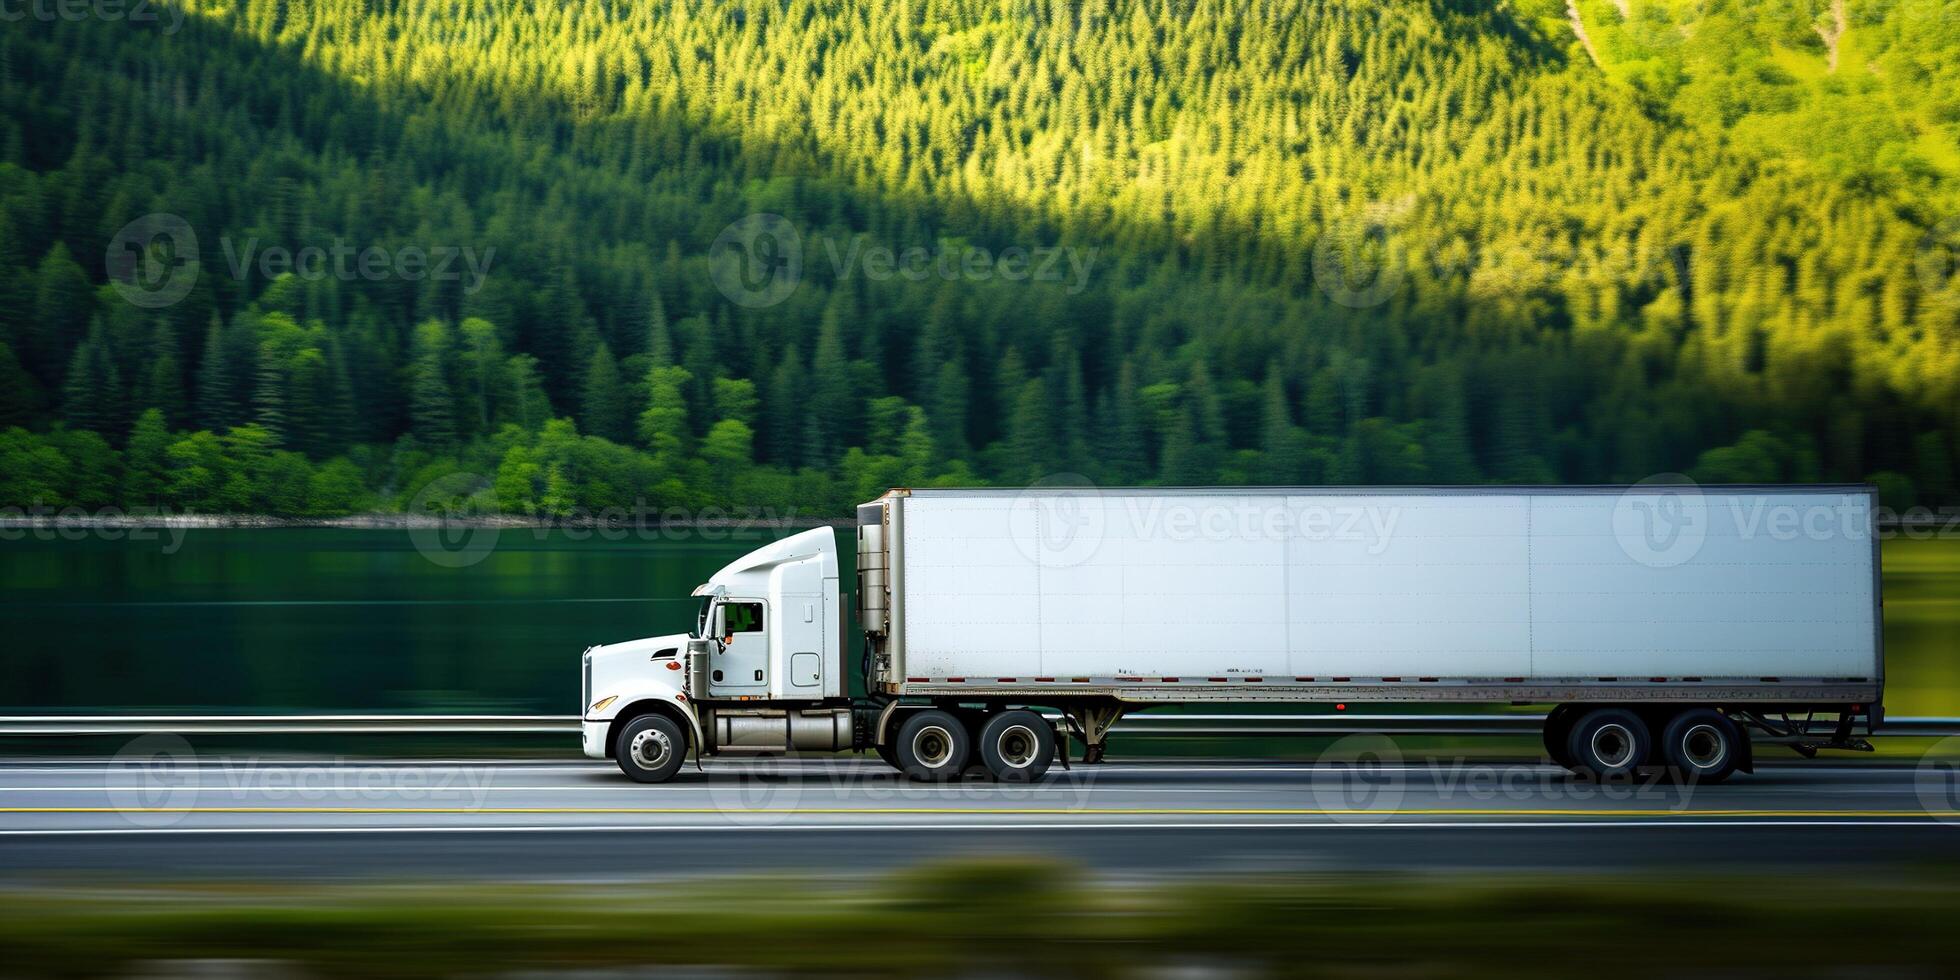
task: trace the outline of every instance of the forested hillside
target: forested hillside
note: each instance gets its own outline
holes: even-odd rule
[[[1894,505],[1954,503],[1960,416],[1960,292],[1950,259],[1960,239],[1960,0],[1549,0],[1343,3],[1330,0],[684,0],[668,3],[442,0],[213,1],[154,7],[158,20],[26,18],[0,29],[0,433],[0,505],[136,505],[301,515],[395,508],[449,470],[483,474],[500,508],[551,515],[610,506],[784,506],[832,513],[891,484],[1012,483],[1073,471],[1101,483],[1618,482],[1679,470],[1708,481],[1876,480]],[[800,247],[801,277],[778,303],[732,297],[717,235],[757,212],[784,216]],[[110,243],[144,214],[176,215],[197,237],[195,256],[147,254],[145,269],[196,273],[181,300],[133,303]],[[277,268],[252,256],[307,249],[467,251],[481,276]],[[1049,276],[959,258],[1060,255]],[[880,248],[955,260],[894,272],[871,259]]]

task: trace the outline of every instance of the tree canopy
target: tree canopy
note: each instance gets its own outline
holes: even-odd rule
[[[1021,482],[1067,471],[1103,484],[1626,482],[1676,470],[1704,479],[1873,480],[1895,505],[1954,503],[1960,416],[1960,67],[1960,0],[1397,0],[734,0],[712,3],[195,0],[148,21],[27,17],[0,38],[0,426],[0,505],[137,504],[310,515],[396,507],[447,472],[481,473],[502,508],[541,515],[620,505],[784,505],[835,512],[889,485]],[[730,290],[727,239],[750,215],[780,215],[801,274],[769,303]],[[148,213],[176,216],[197,235],[194,255],[111,253],[126,225]],[[130,265],[196,275],[174,303],[130,301]]]

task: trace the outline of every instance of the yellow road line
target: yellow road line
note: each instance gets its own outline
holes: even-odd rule
[[[1057,808],[825,807],[807,808],[623,807],[379,807],[286,806],[136,807],[0,807],[0,814],[76,814],[165,813],[344,815],[410,814],[415,815],[706,815],[736,813],[777,813],[789,815],[1042,816],[1357,816],[1617,817],[1862,818],[1960,818],[1957,810],[1898,809],[1894,810],[1660,809],[1571,809],[1423,808],[1406,809],[1252,808]]]

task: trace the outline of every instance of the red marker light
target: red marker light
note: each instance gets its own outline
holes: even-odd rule
[[[1337,703],[1336,709],[1344,711],[1345,709],[1345,703]]]

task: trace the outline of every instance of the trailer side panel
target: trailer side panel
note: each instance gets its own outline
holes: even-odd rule
[[[1416,698],[1483,700],[1583,685],[1608,688],[1696,685],[1754,698],[1873,697],[1880,677],[1870,490],[1862,487],[1796,488],[1522,488],[1188,491],[920,491],[899,497],[904,527],[893,602],[900,691],[1008,690],[1089,684],[1135,700],[1216,698],[1219,685],[1271,684],[1316,699],[1343,685],[1393,690],[1428,684]],[[1256,700],[1286,696],[1267,687]]]

